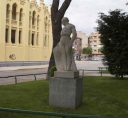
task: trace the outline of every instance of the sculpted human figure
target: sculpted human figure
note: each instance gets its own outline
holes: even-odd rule
[[[53,50],[55,61],[57,69],[57,71],[77,71],[76,65],[74,60],[73,55],[72,47],[73,43],[77,36],[76,30],[74,25],[69,23],[69,22],[68,18],[64,17],[62,20],[62,23],[64,26],[61,32],[61,36],[60,41],[57,45]]]

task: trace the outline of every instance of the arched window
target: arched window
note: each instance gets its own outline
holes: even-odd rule
[[[22,21],[23,13],[23,9],[21,7],[20,12],[19,21]]]
[[[37,12],[33,11],[32,18],[32,25],[35,25],[35,17],[36,13]]]
[[[9,29],[7,27],[5,31],[6,32],[5,35],[5,42],[8,43],[8,37]]]
[[[17,30],[13,29],[11,31],[11,43],[14,44],[15,44],[16,38],[16,31]]]
[[[36,34],[32,33],[32,37],[31,44],[34,45],[34,42],[35,38],[34,40],[35,35]]]
[[[12,19],[15,20],[16,20],[16,16],[17,6],[15,2],[12,6]]]
[[[23,43],[22,42],[22,30],[19,30],[19,44]]]
[[[10,6],[11,5],[7,4],[6,9],[6,18],[8,19],[9,18],[9,14]]]

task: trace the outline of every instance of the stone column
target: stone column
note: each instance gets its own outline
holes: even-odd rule
[[[17,24],[16,37],[16,44],[19,44],[19,12],[17,12],[16,16],[17,20],[16,18]]]
[[[39,46],[39,33],[37,33],[36,45]]]
[[[47,46],[49,49],[49,44],[50,32],[49,33],[50,29],[50,22],[49,24],[50,20],[48,23],[48,24],[47,37]]]
[[[37,38],[36,34],[37,34],[35,30],[34,35],[34,46],[36,46],[36,36]]]
[[[19,28],[17,26],[16,33],[16,45],[20,44],[19,43]]]
[[[32,28],[32,15],[30,13],[30,15],[29,18],[30,16],[29,23],[29,28]]]
[[[8,42],[10,45],[11,41],[11,28],[12,16],[12,9],[10,9],[9,14],[9,33]]]
[[[23,12],[22,15],[22,19],[21,20],[22,24],[22,28],[21,37],[21,42],[22,44],[26,42],[25,41],[23,38],[23,34],[24,34],[23,30],[25,19],[25,12]],[[28,44],[27,43],[27,45],[28,45]]]
[[[34,24],[35,26],[35,30],[37,30],[37,18],[33,19],[36,20],[34,22],[36,23]]]
[[[32,32],[30,28],[29,35],[29,43],[28,41],[29,45],[32,45],[31,41],[32,43]]]
[[[32,42],[32,15],[30,13],[30,17],[29,15],[30,19],[29,24],[29,31],[30,29],[29,33],[30,37],[29,35],[29,43],[28,41],[29,45],[32,45],[31,40]]]
[[[37,43],[37,17],[36,15],[35,22],[35,34],[34,41],[35,39],[34,44],[36,47]]]

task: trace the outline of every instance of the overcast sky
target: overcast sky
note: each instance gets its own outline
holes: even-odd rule
[[[96,22],[98,18],[98,14],[99,12],[108,13],[109,10],[122,9],[125,11],[128,11],[128,6],[125,5],[127,1],[128,0],[72,0],[71,4],[65,15],[65,16],[69,18],[70,22],[75,25],[77,30],[80,31],[82,31],[88,34],[95,31],[95,26],[96,28],[97,24]],[[52,5],[52,0],[44,0],[46,4],[50,5],[51,3]],[[62,2],[65,0],[59,0]]]

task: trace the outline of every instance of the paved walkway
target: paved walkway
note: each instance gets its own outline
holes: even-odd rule
[[[47,71],[48,65],[39,65],[35,66],[21,66],[5,67],[0,67],[0,85],[2,85],[15,84],[15,75],[27,75],[25,76],[18,76],[16,77],[17,81],[17,83],[25,82],[29,81],[33,81],[35,80],[35,76],[33,75],[28,75],[31,74],[46,73],[47,73]],[[36,79],[39,80],[46,79],[46,74],[41,74],[43,75],[36,75]],[[14,76],[12,77],[6,78],[9,76]]]
[[[14,84],[15,82],[15,77],[3,78],[8,76],[23,75],[35,74],[40,73],[47,73],[47,70],[48,66],[46,63],[45,65],[41,65],[27,66],[18,66],[0,67],[0,85]],[[77,68],[80,70],[81,69],[88,70],[98,70],[99,65],[100,66],[103,66],[101,62],[99,61],[76,61]],[[31,81],[32,81],[36,78],[32,75],[28,76],[18,76],[17,79],[18,83],[22,82]],[[92,71],[88,72],[89,71],[85,71],[84,74],[84,76],[101,76],[101,74],[97,71],[96,72]],[[40,79],[46,79],[46,74],[41,74],[43,75],[36,75],[37,80]],[[113,75],[107,74],[103,74],[103,76],[111,76]],[[82,70],[80,73],[81,77],[83,74]]]
[[[49,66],[47,65],[39,65],[35,66],[19,66],[5,67],[0,67],[0,71],[8,71],[21,70],[32,69],[36,69],[47,68]]]

